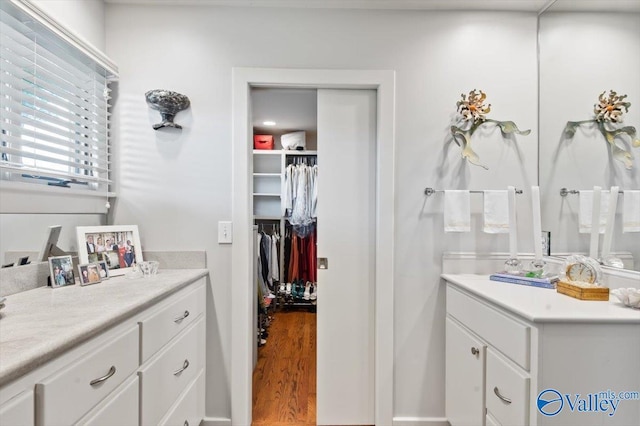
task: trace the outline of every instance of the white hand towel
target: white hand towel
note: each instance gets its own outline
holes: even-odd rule
[[[445,232],[470,232],[471,228],[470,201],[470,193],[466,190],[445,190],[444,199],[444,222]]]
[[[640,232],[640,190],[625,190],[623,194],[623,232]]]
[[[508,194],[506,190],[484,190],[484,233],[509,233],[509,213]]]
[[[593,191],[589,190],[580,190],[579,195],[580,200],[579,221],[579,232],[591,234],[591,228],[593,205]],[[604,233],[605,231],[608,214],[609,198],[610,191],[604,189],[601,193],[600,213],[599,222],[599,233]]]

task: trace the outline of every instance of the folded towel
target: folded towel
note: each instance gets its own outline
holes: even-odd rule
[[[509,233],[509,213],[508,194],[506,190],[484,190],[484,233]]]
[[[591,227],[593,207],[593,190],[580,190],[579,195],[580,200],[579,221],[579,232],[591,234]],[[608,214],[609,198],[610,191],[606,190],[601,190],[601,197],[599,221],[599,233],[604,233],[605,231],[607,218]]]
[[[470,201],[470,193],[466,190],[445,190],[444,199],[444,222],[445,232],[470,232],[471,228]]]
[[[623,194],[623,232],[640,232],[640,190],[625,190]]]

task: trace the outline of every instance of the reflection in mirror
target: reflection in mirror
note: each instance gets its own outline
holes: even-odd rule
[[[629,137],[616,138],[619,147],[631,153],[630,168],[614,158],[615,149],[605,139],[596,124],[578,126],[573,137],[566,137],[564,130],[568,122],[595,119],[594,107],[600,94],[612,90],[628,96],[624,99],[632,105],[624,112],[621,127],[633,126],[640,131],[640,2],[558,0],[539,17],[539,180],[542,193],[543,217],[543,229],[551,232],[552,254],[589,253],[590,233],[579,233],[580,195],[570,190],[587,191],[599,185],[604,191],[615,185],[622,190],[640,190],[640,147],[633,147]],[[611,249],[623,262],[625,268],[640,270],[640,233],[623,232],[622,215],[625,199],[620,193],[617,204]],[[570,191],[561,197],[561,187]]]

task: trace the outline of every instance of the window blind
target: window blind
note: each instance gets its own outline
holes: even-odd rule
[[[109,82],[113,74],[66,40],[62,38],[9,1],[0,1],[0,179],[71,188],[108,194],[110,181],[109,110]]]

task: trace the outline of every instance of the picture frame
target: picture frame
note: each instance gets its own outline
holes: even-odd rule
[[[99,272],[100,267],[97,262],[96,263],[80,264],[78,266],[78,270],[80,282],[80,285],[83,286],[100,283],[101,279]]]
[[[76,227],[79,263],[83,264],[104,261],[108,269],[109,276],[116,276],[123,275],[132,270],[132,265],[143,261],[140,239],[137,225],[113,225],[111,226],[86,226]]]
[[[50,280],[52,288],[57,288],[76,284],[75,283],[75,278],[73,268],[72,255],[67,255],[63,256],[57,256],[48,258],[50,275]]]
[[[99,267],[99,269],[98,269],[101,280],[104,280],[109,278],[109,269],[107,264],[106,261],[102,260],[102,261],[97,262]]]

